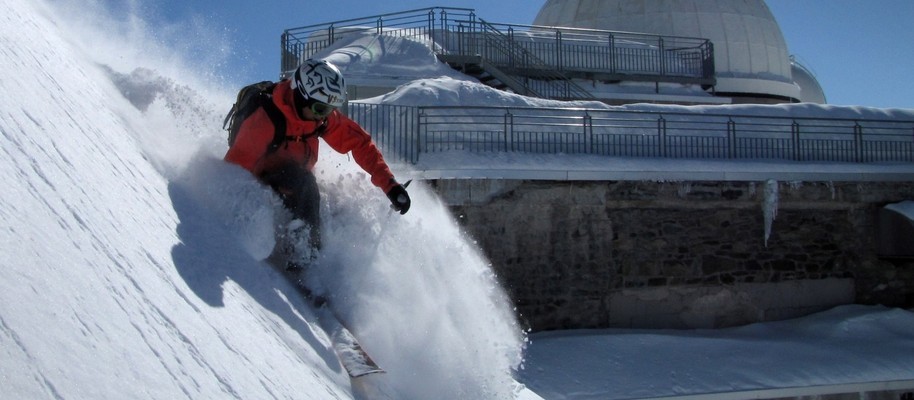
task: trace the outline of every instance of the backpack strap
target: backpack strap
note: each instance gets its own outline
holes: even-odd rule
[[[271,153],[277,150],[283,143],[286,139],[286,120],[281,110],[273,102],[271,93],[262,92],[260,95],[260,103],[266,113],[270,119],[274,127],[274,137],[269,146],[267,152]]]
[[[260,103],[264,110],[267,114],[274,126],[274,137],[269,146],[267,152],[270,153],[274,152],[286,142],[303,142],[312,136],[322,137],[326,131],[328,123],[326,118],[309,134],[297,136],[286,135],[286,122],[285,117],[281,111],[272,100],[272,93],[262,92],[260,95]]]
[[[315,130],[308,134],[297,136],[285,136],[284,140],[291,142],[303,142],[308,139],[312,137],[322,137],[326,130],[328,124],[326,119],[323,119],[318,125]]]

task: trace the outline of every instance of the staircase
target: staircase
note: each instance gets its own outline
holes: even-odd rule
[[[451,55],[437,54],[439,60],[446,63],[456,70],[475,78],[485,85],[501,90],[534,97],[542,97],[530,88],[500,69],[496,66],[489,63],[481,56],[471,56]]]
[[[594,100],[592,94],[575,83],[563,73],[520,45],[506,33],[482,19],[449,21],[451,35],[455,37],[450,46],[437,46],[437,55],[440,60],[490,86],[528,96],[561,100]]]

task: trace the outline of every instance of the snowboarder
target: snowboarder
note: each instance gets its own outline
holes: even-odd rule
[[[342,74],[337,67],[327,61],[311,59],[301,64],[290,77],[277,83],[267,99],[273,103],[262,105],[242,121],[233,142],[225,155],[225,160],[242,166],[275,191],[294,218],[290,223],[285,241],[276,247],[288,257],[287,269],[298,269],[314,259],[321,246],[320,229],[320,192],[312,170],[318,158],[319,136],[335,151],[343,154],[351,152],[356,163],[371,176],[371,182],[386,194],[394,210],[404,214],[410,209],[410,198],[403,185],[398,183],[369,135],[362,127],[339,111],[345,100],[346,88]],[[281,137],[281,125],[285,125],[285,138],[277,146],[274,140]],[[296,248],[304,240],[308,244],[308,249]],[[281,119],[274,123],[279,114],[276,109],[281,113]]]

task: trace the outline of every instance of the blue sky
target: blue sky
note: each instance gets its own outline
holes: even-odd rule
[[[914,108],[914,78],[910,69],[914,58],[914,0],[766,0],[768,5],[780,25],[791,53],[815,74],[825,91],[828,103],[838,105],[859,105],[883,108]],[[284,29],[334,21],[434,6],[474,8],[481,18],[496,22],[527,24],[532,22],[543,1],[518,0],[480,1],[456,0],[446,1],[404,0],[397,2],[350,0],[338,0],[325,2],[278,0],[257,2],[234,0],[200,0],[192,1],[170,0],[152,2],[136,0],[126,6],[122,1],[108,0],[112,7],[124,9],[131,8],[154,26],[161,24],[170,28],[162,31],[182,31],[174,27],[191,25],[212,32],[221,38],[225,53],[222,73],[232,82],[240,83],[265,79],[275,79],[279,69],[279,37]],[[174,48],[200,50],[186,41],[187,34],[161,35],[163,41],[174,40]]]
[[[914,1],[906,0],[765,0],[780,26],[791,53],[797,56],[798,60],[814,72],[823,88],[829,103],[839,105],[860,105],[884,108],[914,108],[914,83],[911,66],[914,58]]]

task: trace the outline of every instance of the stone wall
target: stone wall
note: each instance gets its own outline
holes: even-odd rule
[[[478,241],[518,308],[522,318],[533,330],[615,327],[670,328],[720,327],[800,316],[850,302],[914,307],[914,261],[905,259],[879,259],[875,253],[875,215],[886,204],[914,198],[914,183],[880,182],[851,183],[579,181],[441,180],[432,182],[469,234]]]

